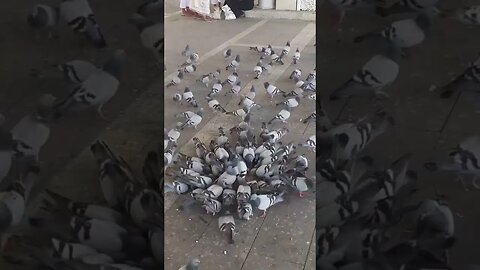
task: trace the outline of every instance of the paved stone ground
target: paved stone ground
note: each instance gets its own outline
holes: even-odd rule
[[[253,68],[260,55],[248,50],[248,45],[267,44],[282,47],[287,40],[291,41],[293,51],[298,46],[302,51],[302,59],[299,66],[306,75],[312,70],[315,64],[315,49],[314,45],[315,27],[313,23],[301,21],[247,19],[206,23],[174,15],[165,20],[165,37],[166,41],[165,60],[168,72],[165,81],[170,81],[169,75],[184,59],[180,52],[187,43],[199,53],[201,62],[195,75],[187,75],[180,86],[165,89],[165,126],[167,130],[173,127],[177,121],[173,114],[194,109],[191,107],[174,105],[171,100],[174,92],[183,92],[184,86],[190,86],[201,106],[205,108],[204,119],[197,129],[185,130],[178,141],[181,151],[188,154],[195,151],[190,139],[195,135],[207,143],[213,135],[218,134],[218,127],[231,128],[241,121],[234,116],[214,115],[204,99],[209,90],[195,81],[202,74],[214,71],[218,67],[222,69],[222,78],[226,78],[230,73],[225,71],[226,63],[223,59],[222,53],[227,47],[232,49],[233,53],[241,55],[241,64],[238,72],[243,86],[242,92],[248,92],[252,83],[257,87],[256,102],[265,107],[252,114],[252,124],[258,133],[261,122],[270,120],[280,109],[268,101],[264,93],[263,82],[267,80],[282,89],[292,90],[293,83],[287,78],[294,68],[289,56],[285,66],[276,66],[272,74],[257,81],[253,79]],[[314,194],[309,194],[308,198],[292,198],[290,202],[273,207],[265,219],[256,216],[251,222],[237,220],[236,244],[228,246],[224,235],[219,232],[216,217],[207,216],[201,207],[189,213],[177,210],[186,197],[169,195],[166,199],[165,231],[166,269],[176,269],[185,263],[185,258],[199,257],[203,269],[314,269],[314,245],[312,240],[314,229]],[[305,99],[299,108],[294,111],[287,126],[291,131],[283,141],[303,142],[315,132],[314,126],[308,126],[300,122],[300,118],[307,116],[315,110],[313,101]],[[229,111],[237,109],[239,97],[224,96],[223,91],[216,99]],[[313,160],[313,153],[308,153],[309,160]],[[285,99],[276,97],[277,102]],[[309,174],[313,176],[313,167]]]
[[[438,89],[464,70],[470,62],[476,59],[480,42],[479,28],[466,26],[451,20],[436,18],[434,22],[431,34],[425,42],[419,46],[411,49],[409,57],[401,61],[399,78],[387,89],[392,98],[384,103],[385,109],[393,115],[397,123],[396,127],[372,143],[365,152],[374,155],[381,165],[390,162],[408,152],[413,153],[411,167],[419,172],[420,188],[418,198],[435,197],[435,189],[447,196],[450,205],[455,214],[455,220],[457,241],[450,253],[452,268],[456,269],[464,263],[480,263],[478,248],[478,229],[480,225],[479,209],[471,206],[479,204],[479,191],[474,189],[467,192],[455,180],[455,175],[430,173],[424,169],[423,163],[436,158],[445,157],[449,150],[468,135],[479,135],[480,131],[479,126],[475,124],[480,116],[480,106],[478,94],[470,93],[463,93],[449,100],[440,100]],[[400,17],[383,18],[360,11],[347,13],[340,42],[337,41],[332,29],[328,8],[321,7],[318,12],[317,29],[318,34],[317,51],[318,77],[326,97],[376,53],[376,49],[369,44],[355,44],[351,41],[356,36]],[[332,119],[340,121],[351,119],[357,119],[369,111],[371,106],[361,98],[353,98],[346,101],[324,102],[327,112]],[[453,8],[468,4],[479,4],[479,1],[440,1],[441,8]]]

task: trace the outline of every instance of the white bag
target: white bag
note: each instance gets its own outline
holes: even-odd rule
[[[232,10],[231,9],[228,5],[224,5],[223,7],[222,5],[222,9],[224,12],[225,16],[225,20],[232,20],[236,19],[236,17]]]

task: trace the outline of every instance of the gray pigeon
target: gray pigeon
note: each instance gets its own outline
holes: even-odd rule
[[[396,79],[399,73],[399,63],[401,55],[401,51],[399,45],[394,42],[386,42],[388,47],[385,53],[373,56],[361,69],[340,87],[334,90],[330,95],[330,100],[335,100],[353,96],[374,94],[376,96],[380,95],[388,97],[386,93],[382,91],[385,87],[393,83]]]
[[[74,90],[63,100],[55,105],[56,117],[59,118],[66,112],[72,110],[81,110],[96,107],[98,114],[104,119],[106,119],[102,111],[103,105],[109,101],[116,94],[120,84],[121,76],[125,69],[127,64],[127,57],[125,51],[121,50],[116,50],[110,59],[102,68],[103,69],[92,74],[84,81],[76,86]]]
[[[443,90],[440,97],[445,99],[452,97],[452,95],[458,92],[465,91],[469,91],[480,92],[480,56],[476,61],[471,64],[463,73],[458,76],[452,81],[442,88]]]

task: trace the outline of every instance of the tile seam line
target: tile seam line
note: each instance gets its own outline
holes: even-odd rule
[[[235,43],[239,40],[257,29],[261,26],[265,24],[270,19],[265,19],[258,22],[231,38],[225,42],[209,51],[200,57],[200,60],[197,66],[198,66],[205,61],[215,55],[229,46]],[[168,84],[177,73],[178,72],[173,72],[164,78],[164,85]],[[165,63],[165,58],[164,61]]]
[[[312,233],[312,236],[309,247],[307,252],[307,256],[305,257],[305,261],[303,266],[303,270],[307,270],[306,267],[306,266],[308,262],[308,258],[313,245],[316,245],[316,239],[314,239],[315,233],[315,227]]]

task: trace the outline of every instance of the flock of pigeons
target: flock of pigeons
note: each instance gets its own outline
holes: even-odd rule
[[[260,210],[264,218],[267,210],[274,205],[287,200],[289,195],[296,192],[301,197],[314,187],[314,181],[306,175],[310,162],[300,149],[305,149],[314,152],[316,148],[316,139],[313,135],[299,142],[284,142],[283,138],[289,131],[287,127],[272,129],[277,123],[286,124],[293,110],[305,102],[316,101],[316,73],[315,68],[302,79],[302,70],[296,66],[300,59],[300,49],[292,53],[289,41],[285,45],[277,54],[271,45],[250,47],[249,52],[259,56],[259,60],[250,70],[254,79],[251,87],[243,89],[239,76],[242,57],[228,48],[223,52],[225,66],[200,76],[194,83],[185,87],[183,93],[172,93],[173,101],[193,109],[177,114],[174,119],[182,119],[172,128],[165,132],[164,142],[166,174],[173,182],[165,184],[166,190],[179,194],[190,195],[181,208],[189,211],[194,204],[202,207],[207,214],[218,216],[218,226],[220,231],[226,233],[228,243],[234,243],[236,231],[236,219],[251,220],[256,209]],[[177,142],[185,128],[197,128],[204,119],[202,104],[206,105],[214,112],[214,116],[225,115],[237,116],[241,119],[240,123],[227,130],[223,127],[218,127],[218,134],[205,142],[193,136],[195,154],[190,156],[179,151]],[[256,83],[259,78],[264,78],[263,86],[265,93],[273,103],[274,96],[281,96],[285,100],[269,105],[280,110],[272,119],[261,119],[261,127],[254,125],[250,118],[254,111],[264,109],[269,104],[258,104]],[[200,57],[194,49],[188,45],[181,53],[186,59],[166,87],[179,89],[185,81],[183,77],[196,72]],[[292,81],[293,90],[289,92],[282,90],[268,82],[269,74],[278,66],[284,65],[289,53],[295,68],[286,80]],[[217,99],[219,95],[225,96],[230,95],[239,98],[239,109],[228,112]],[[305,124],[316,119],[316,111],[301,119]],[[198,98],[201,94],[205,100]],[[228,73],[221,78],[224,72]]]
[[[393,118],[381,108],[355,122],[333,125],[326,121],[317,124],[318,149],[317,154],[318,174],[316,191],[317,269],[330,270],[450,269],[448,251],[455,243],[455,227],[454,216],[444,196],[439,194],[434,198],[413,202],[411,197],[418,189],[416,172],[408,168],[411,154],[405,154],[389,165],[382,167],[375,164],[374,157],[362,154],[363,149],[395,123]],[[428,37],[431,25],[436,16],[454,18],[464,23],[478,25],[480,8],[476,6],[450,11],[441,11],[434,6],[439,0],[401,0],[389,8],[377,8],[376,13],[385,16],[402,13],[412,13],[410,18],[395,21],[381,29],[355,37],[354,42],[385,41],[385,51],[374,56],[352,77],[328,96],[329,101],[363,95],[369,95],[376,100],[389,97],[385,90],[397,79],[402,57],[407,53],[407,49],[420,44]],[[480,155],[480,136],[472,136],[459,143],[442,161],[426,162],[425,167],[430,170],[474,175],[473,186],[477,188],[476,176],[480,172],[478,162]],[[441,90],[440,98],[448,98],[462,91],[480,91],[480,58]],[[330,0],[340,11],[342,19],[345,14],[345,9],[368,1],[343,1]],[[471,270],[480,268],[479,264],[453,268]],[[326,115],[323,110],[317,112]]]
[[[137,177],[123,158],[115,154],[105,142],[97,141],[90,148],[98,168],[99,186],[106,202],[100,204],[74,201],[49,190],[38,195],[41,203],[39,212],[24,218],[32,196],[32,190],[38,183],[41,171],[39,166],[40,152],[50,135],[50,124],[73,111],[80,113],[87,109],[96,109],[102,118],[102,106],[115,96],[120,86],[122,74],[127,64],[127,52],[121,49],[113,51],[108,60],[101,66],[82,60],[69,61],[57,66],[58,70],[35,71],[32,75],[37,77],[56,76],[66,80],[70,86],[64,97],[58,100],[51,95],[42,95],[36,111],[24,116],[10,131],[0,125],[0,179],[7,188],[0,192],[0,216],[1,256],[10,263],[26,266],[30,269],[88,269],[109,270],[160,269],[163,265],[163,168],[159,157],[160,149],[148,152],[143,168],[143,177]],[[87,0],[64,0],[56,7],[40,4],[34,6],[28,17],[28,24],[41,35],[45,30],[51,40],[58,37],[57,29],[66,23],[77,36],[95,48],[108,48],[108,43]],[[149,17],[160,9],[163,14],[163,1],[147,1],[139,6],[137,12],[129,20],[139,31],[142,44],[153,51],[162,62],[163,54],[163,23],[156,22]],[[6,120],[1,115],[0,124]]]

